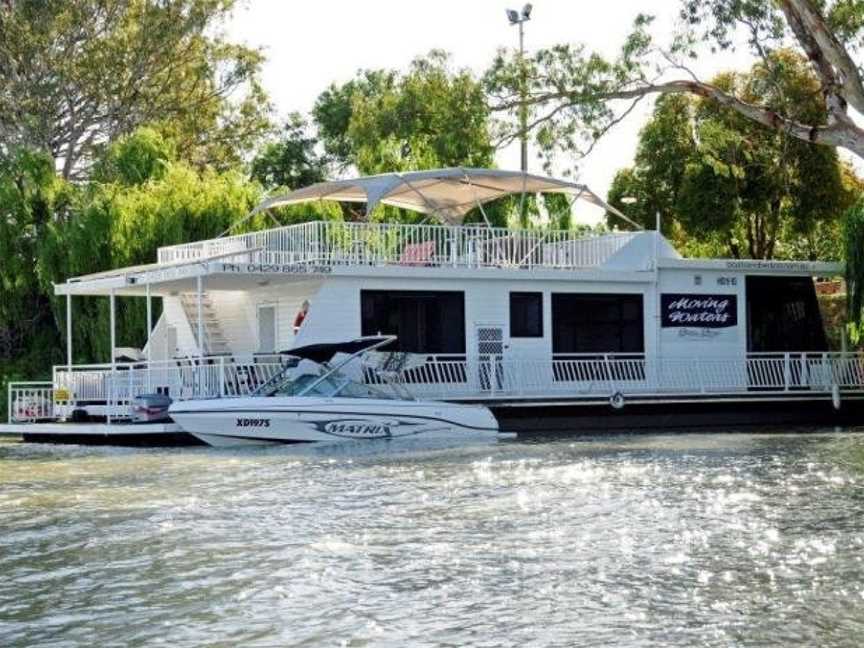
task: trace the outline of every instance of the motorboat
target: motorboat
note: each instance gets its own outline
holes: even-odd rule
[[[326,442],[393,439],[409,437],[461,439],[496,438],[499,433],[498,422],[487,407],[414,399],[403,385],[391,384],[378,373],[360,372],[370,378],[371,384],[347,375],[347,367],[369,353],[394,342],[395,336],[363,337],[349,342],[316,344],[293,349],[284,354],[285,368],[247,397],[186,400],[174,403],[169,410],[171,417],[187,432],[211,446],[231,446],[251,444]]]

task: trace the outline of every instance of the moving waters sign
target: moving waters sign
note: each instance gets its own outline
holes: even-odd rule
[[[737,295],[678,294],[661,294],[661,307],[662,311],[661,324],[663,328],[678,328],[682,327],[706,329],[716,329],[733,327],[737,326]]]

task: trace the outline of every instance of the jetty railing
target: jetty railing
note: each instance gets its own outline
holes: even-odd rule
[[[53,383],[28,381],[29,382],[9,382],[7,389],[7,422],[35,422],[55,419],[54,405],[56,396],[64,397],[63,393],[55,394]]]
[[[557,269],[573,269],[595,267],[605,262],[638,234],[633,232],[590,235],[571,230],[534,230],[499,228],[480,226],[456,226],[361,222],[316,221],[250,233],[160,248],[157,262],[164,264],[188,262],[230,255],[234,261],[268,265],[286,265],[305,264],[329,267],[351,265],[451,266],[472,268],[491,267],[522,269],[548,268]]]
[[[407,391],[420,398],[487,401],[551,400],[581,402],[624,401],[628,399],[725,398],[752,400],[780,395],[831,398],[864,393],[864,353],[798,353],[754,354],[735,357],[654,357],[641,354],[562,354],[546,360],[487,355],[410,354],[397,371],[377,372],[380,362],[368,361],[351,369],[354,378],[381,387]],[[9,421],[34,421],[70,417],[75,409],[85,409],[90,415],[126,418],[135,396],[160,392],[176,400],[249,396],[286,366],[278,356],[248,363],[227,355],[166,361],[91,365],[57,366],[51,383],[10,383],[8,390]]]

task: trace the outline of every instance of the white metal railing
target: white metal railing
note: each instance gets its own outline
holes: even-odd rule
[[[640,354],[572,354],[556,356],[549,360],[504,358],[499,356],[432,355],[413,354],[396,370],[377,375],[368,365],[356,374],[369,382],[396,384],[420,398],[487,401],[533,399],[603,400],[619,394],[624,397],[735,397],[744,400],[779,394],[823,395],[864,393],[864,353],[786,353],[717,358],[653,357]],[[247,396],[285,367],[277,356],[257,362],[242,362],[223,356],[146,363],[75,365],[70,372],[65,365],[55,367],[53,383],[10,383],[8,395],[10,421],[33,421],[69,416],[74,408],[89,407],[121,418],[129,415],[129,405],[138,394],[165,393],[175,400]]]
[[[193,261],[231,254],[234,261],[275,265],[309,264],[326,266],[363,265],[445,266],[462,267],[497,267],[527,269],[540,268],[572,269],[599,266],[634,237],[637,233],[617,233],[587,237],[571,230],[519,230],[478,226],[409,225],[386,223],[317,221],[256,232],[161,248],[158,252],[158,262],[164,264]]]
[[[152,362],[118,363],[112,369],[111,364],[73,365],[71,372],[65,365],[54,368],[54,383],[56,390],[68,395],[68,402],[76,406],[103,405],[119,416],[128,416],[131,400],[142,394],[163,393],[175,400],[247,396],[285,366],[277,359],[273,362],[238,362],[224,356]]]
[[[7,390],[7,415],[9,423],[18,422],[34,422],[42,420],[50,420],[55,418],[54,406],[55,400],[55,391],[53,385],[49,382],[9,382]]]
[[[691,397],[696,396],[737,396],[751,398],[772,394],[796,392],[831,394],[836,389],[843,393],[864,392],[864,355],[833,353],[787,353],[783,354],[751,354],[746,357],[702,358],[676,357],[650,357],[640,354],[576,354],[556,357],[551,360],[524,360],[489,356],[472,359],[436,356],[430,356],[420,363],[402,370],[395,380],[419,396],[442,399],[469,399],[490,400],[532,398],[607,398],[619,393],[623,396]]]

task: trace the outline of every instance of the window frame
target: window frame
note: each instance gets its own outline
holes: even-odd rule
[[[544,337],[544,293],[541,291],[511,291],[509,294],[508,309],[509,319],[509,334],[510,338],[523,339],[535,339]],[[527,332],[527,327],[524,329],[514,326],[514,297],[526,300],[523,304],[527,303],[528,298],[534,298],[538,299],[538,303],[531,306],[538,308],[538,313],[537,324],[539,328],[534,332]],[[531,318],[522,318],[526,321]]]
[[[645,308],[645,296],[641,293],[594,293],[556,292],[551,294],[552,333],[551,331],[553,356],[586,355],[624,355],[640,355],[645,353],[645,325],[646,321]],[[563,321],[561,317],[556,318],[556,311],[568,300],[588,302],[592,301],[599,302],[616,300],[620,315],[616,320],[617,324],[618,349],[600,349],[565,351],[561,349],[562,334],[559,330],[559,325]],[[631,326],[638,330],[636,349],[627,349],[625,338],[625,329]],[[624,307],[638,304],[638,317],[631,320],[625,316]],[[599,317],[592,317],[589,321],[584,323],[589,331],[605,324]],[[580,346],[578,334],[574,341],[574,346]],[[605,322],[608,327],[613,322]]]
[[[434,300],[435,296],[445,296],[453,301],[457,312],[453,324],[458,329],[456,335],[451,336],[457,343],[454,350],[443,351],[431,350],[415,350],[406,348],[406,336],[401,336],[394,345],[388,345],[386,350],[399,351],[429,355],[445,355],[464,356],[467,350],[466,295],[465,290],[424,290],[384,289],[368,289],[362,288],[360,292],[360,319],[361,335],[396,334],[398,332],[376,327],[367,327],[367,319],[365,315],[366,303],[367,298],[374,300],[382,297],[394,300],[400,300],[424,299]],[[442,342],[447,336],[447,326],[441,326]]]

